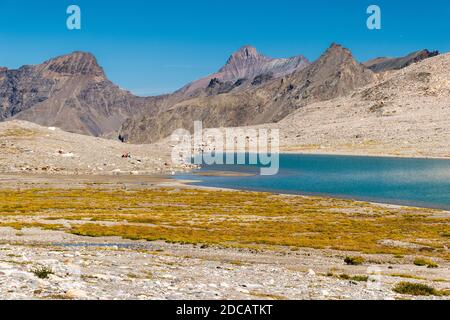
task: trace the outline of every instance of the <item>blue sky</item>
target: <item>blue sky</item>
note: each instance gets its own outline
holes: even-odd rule
[[[340,43],[349,48],[358,60],[362,61],[379,56],[396,56],[424,48],[437,49],[443,52],[450,52],[450,0],[432,0],[425,2],[401,0],[318,0],[312,1],[290,0],[174,0],[170,1],[142,0],[115,1],[97,0],[0,0],[0,66],[16,68],[24,64],[36,64],[55,56],[78,50],[93,52],[111,80],[122,87],[141,95],[152,95],[173,91],[188,82],[213,72],[220,68],[231,53],[246,44],[254,45],[261,52],[272,57],[285,57],[302,54],[313,61],[333,42]],[[371,4],[378,4],[382,10],[382,30],[372,32],[366,28],[366,9]],[[71,4],[79,5],[82,11],[82,31],[69,31],[66,27],[66,9]]]

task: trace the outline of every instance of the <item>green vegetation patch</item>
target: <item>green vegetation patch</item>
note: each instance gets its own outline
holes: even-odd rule
[[[18,127],[16,128],[12,128],[5,130],[2,132],[0,132],[0,138],[8,138],[6,137],[12,138],[31,137],[35,136],[37,133],[37,132],[32,130]]]
[[[438,268],[438,264],[437,264],[433,261],[429,259],[423,258],[416,258],[413,263],[417,266],[427,266],[429,268]]]
[[[35,276],[41,279],[47,279],[50,274],[54,274],[53,273],[52,269],[44,266],[40,266],[33,269],[31,271]]]
[[[52,189],[0,190],[0,226],[9,226],[18,229],[33,227],[54,230],[61,230],[78,235],[95,237],[104,236],[118,236],[129,239],[162,240],[169,242],[254,248],[284,246],[292,248],[305,248],[329,249],[367,253],[381,253],[401,255],[420,255],[450,259],[450,255],[446,247],[450,230],[448,219],[439,217],[436,210],[408,208],[390,208],[363,202],[315,197],[285,196],[266,193],[165,188],[141,190],[124,190],[86,188],[82,189]],[[425,252],[413,247],[395,247],[382,244],[385,239],[404,242],[416,242],[418,238],[433,249]],[[71,228],[66,228],[57,224],[23,223],[24,216],[37,221],[71,220]],[[356,265],[363,263],[358,257],[349,257],[347,264]]]
[[[450,292],[447,290],[438,290],[434,288],[424,284],[416,283],[404,282],[400,282],[394,287],[393,291],[402,294],[418,296],[428,296],[432,295],[437,296],[446,296],[450,295]]]
[[[358,256],[357,257],[353,257],[347,256],[344,260],[344,262],[348,265],[360,265],[364,263],[365,261],[366,260],[362,257]]]

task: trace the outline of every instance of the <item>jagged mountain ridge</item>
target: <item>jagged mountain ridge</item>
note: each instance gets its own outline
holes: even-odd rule
[[[15,70],[0,67],[0,121],[12,118],[27,120],[46,126],[55,126],[67,131],[89,135],[117,138],[119,132],[131,142],[153,142],[165,137],[178,128],[191,129],[194,120],[203,120],[206,127],[251,125],[279,121],[296,110],[311,103],[346,95],[355,89],[373,81],[375,74],[354,60],[350,51],[334,43],[318,60],[311,64],[302,56],[286,59],[272,59],[258,53],[253,47],[245,46],[233,54],[219,72],[223,78],[206,77],[200,88],[186,94],[186,88],[192,88],[192,83],[172,94],[155,97],[138,97],[116,86],[108,79],[93,54],[78,52],[55,58],[38,65],[27,65]],[[424,50],[395,60],[378,59],[371,62],[372,67],[376,65],[375,71],[381,72],[379,65],[398,68],[424,59],[437,53]]]
[[[215,83],[226,84],[228,90],[221,90],[226,92],[230,91],[234,88],[238,87],[242,88],[244,83],[260,84],[262,83],[254,83],[255,78],[259,77],[274,78],[278,78],[286,75],[303,68],[310,64],[308,60],[302,55],[289,58],[270,58],[259,53],[254,47],[248,45],[242,47],[237,51],[231,55],[226,63],[218,72],[198,80],[191,82],[176,92],[186,97],[192,97],[201,95],[202,90],[206,89]]]
[[[438,55],[440,51],[430,51],[426,49],[421,50],[413,52],[403,57],[394,58],[390,58],[382,57],[370,60],[364,63],[364,65],[376,73],[394,70],[398,70],[406,67],[410,65],[421,61]]]
[[[350,51],[334,43],[317,61],[284,77],[276,79],[256,88],[248,88],[242,91],[190,99],[178,103],[154,117],[145,116],[124,122],[121,133],[127,140],[133,143],[155,142],[170,135],[174,130],[181,128],[192,130],[194,121],[202,119],[204,127],[233,127],[274,122],[279,121],[295,110],[312,102],[326,100],[350,93],[356,88],[363,86],[375,80],[374,73],[355,61]]]
[[[83,52],[75,52],[70,54],[51,59],[39,65],[28,65],[15,70],[0,67],[0,121],[10,118],[31,121],[44,126],[55,126],[67,131],[96,136],[117,137],[117,133],[125,120],[139,117],[142,113],[148,116],[155,116],[161,111],[187,98],[186,93],[180,90],[172,94],[155,97],[138,97],[125,90],[121,89],[108,80],[103,70],[98,64],[96,59],[92,54]],[[229,81],[241,76],[252,77],[257,77],[264,73],[270,74],[270,79],[293,71],[307,64],[307,60],[302,56],[289,59],[272,59],[259,54],[254,48],[246,46],[231,56],[227,64],[221,68],[221,76],[217,83],[210,80],[206,85],[195,92],[189,92],[189,96],[216,95],[232,89],[226,89]],[[265,78],[261,77],[257,80],[263,82]]]

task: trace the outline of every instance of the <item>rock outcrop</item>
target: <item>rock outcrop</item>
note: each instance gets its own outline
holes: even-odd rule
[[[374,59],[367,62],[363,64],[370,69],[375,72],[381,72],[393,70],[398,70],[406,67],[410,65],[435,56],[440,53],[437,51],[430,51],[426,49],[414,52],[413,52],[403,57],[395,58],[387,58],[383,57]]]

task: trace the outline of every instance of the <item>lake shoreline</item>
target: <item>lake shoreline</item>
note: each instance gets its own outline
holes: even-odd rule
[[[259,175],[260,165],[217,165],[205,166],[199,170],[192,173],[178,174],[175,178],[194,180],[192,186],[215,187],[236,190],[325,197],[395,205],[446,210],[450,210],[449,194],[450,168],[450,163],[449,159],[433,158],[414,158],[400,157],[322,154],[312,153],[280,153],[280,169],[277,176],[263,176]]]
[[[273,195],[290,196],[295,196],[320,199],[339,200],[345,200],[354,201],[355,203],[376,205],[389,207],[396,208],[406,208],[425,209],[438,210],[450,213],[450,208],[436,207],[423,206],[411,204],[392,203],[386,202],[379,202],[368,199],[346,197],[327,194],[299,193],[293,193],[277,191],[250,189],[245,189],[221,187],[217,187],[207,186],[194,183],[201,183],[200,180],[181,180],[177,180],[180,184],[190,188],[197,188],[203,190],[220,191],[241,192],[245,192],[268,193]]]
[[[0,173],[1,189],[8,188],[8,183],[12,187],[19,185],[29,184],[38,186],[51,184],[59,188],[67,186],[71,187],[88,185],[98,187],[104,187],[110,184],[115,185],[117,181],[123,181],[124,184],[137,185],[142,184],[142,187],[155,188],[163,188],[168,187],[217,191],[231,191],[254,192],[268,193],[276,195],[295,196],[318,198],[350,200],[357,202],[398,207],[404,207],[430,209],[441,210],[450,212],[450,207],[419,205],[421,204],[375,201],[369,198],[355,198],[323,193],[293,192],[272,190],[248,189],[233,187],[226,187],[202,185],[202,177],[250,177],[248,175],[237,173],[226,174],[216,173],[203,175],[197,174],[188,174],[184,173],[182,179],[176,176],[164,175],[64,175],[47,175],[30,173],[26,174],[6,173]]]
[[[297,150],[290,151],[288,150],[283,150],[278,154],[303,155],[310,155],[325,156],[358,157],[382,158],[386,158],[413,159],[436,160],[450,160],[450,156],[434,156],[412,155],[396,155],[387,153],[385,154],[375,154],[360,152],[362,153],[356,152],[343,152],[335,151],[337,152],[329,151],[320,152],[316,151],[310,151],[312,152],[301,150],[303,151]]]

